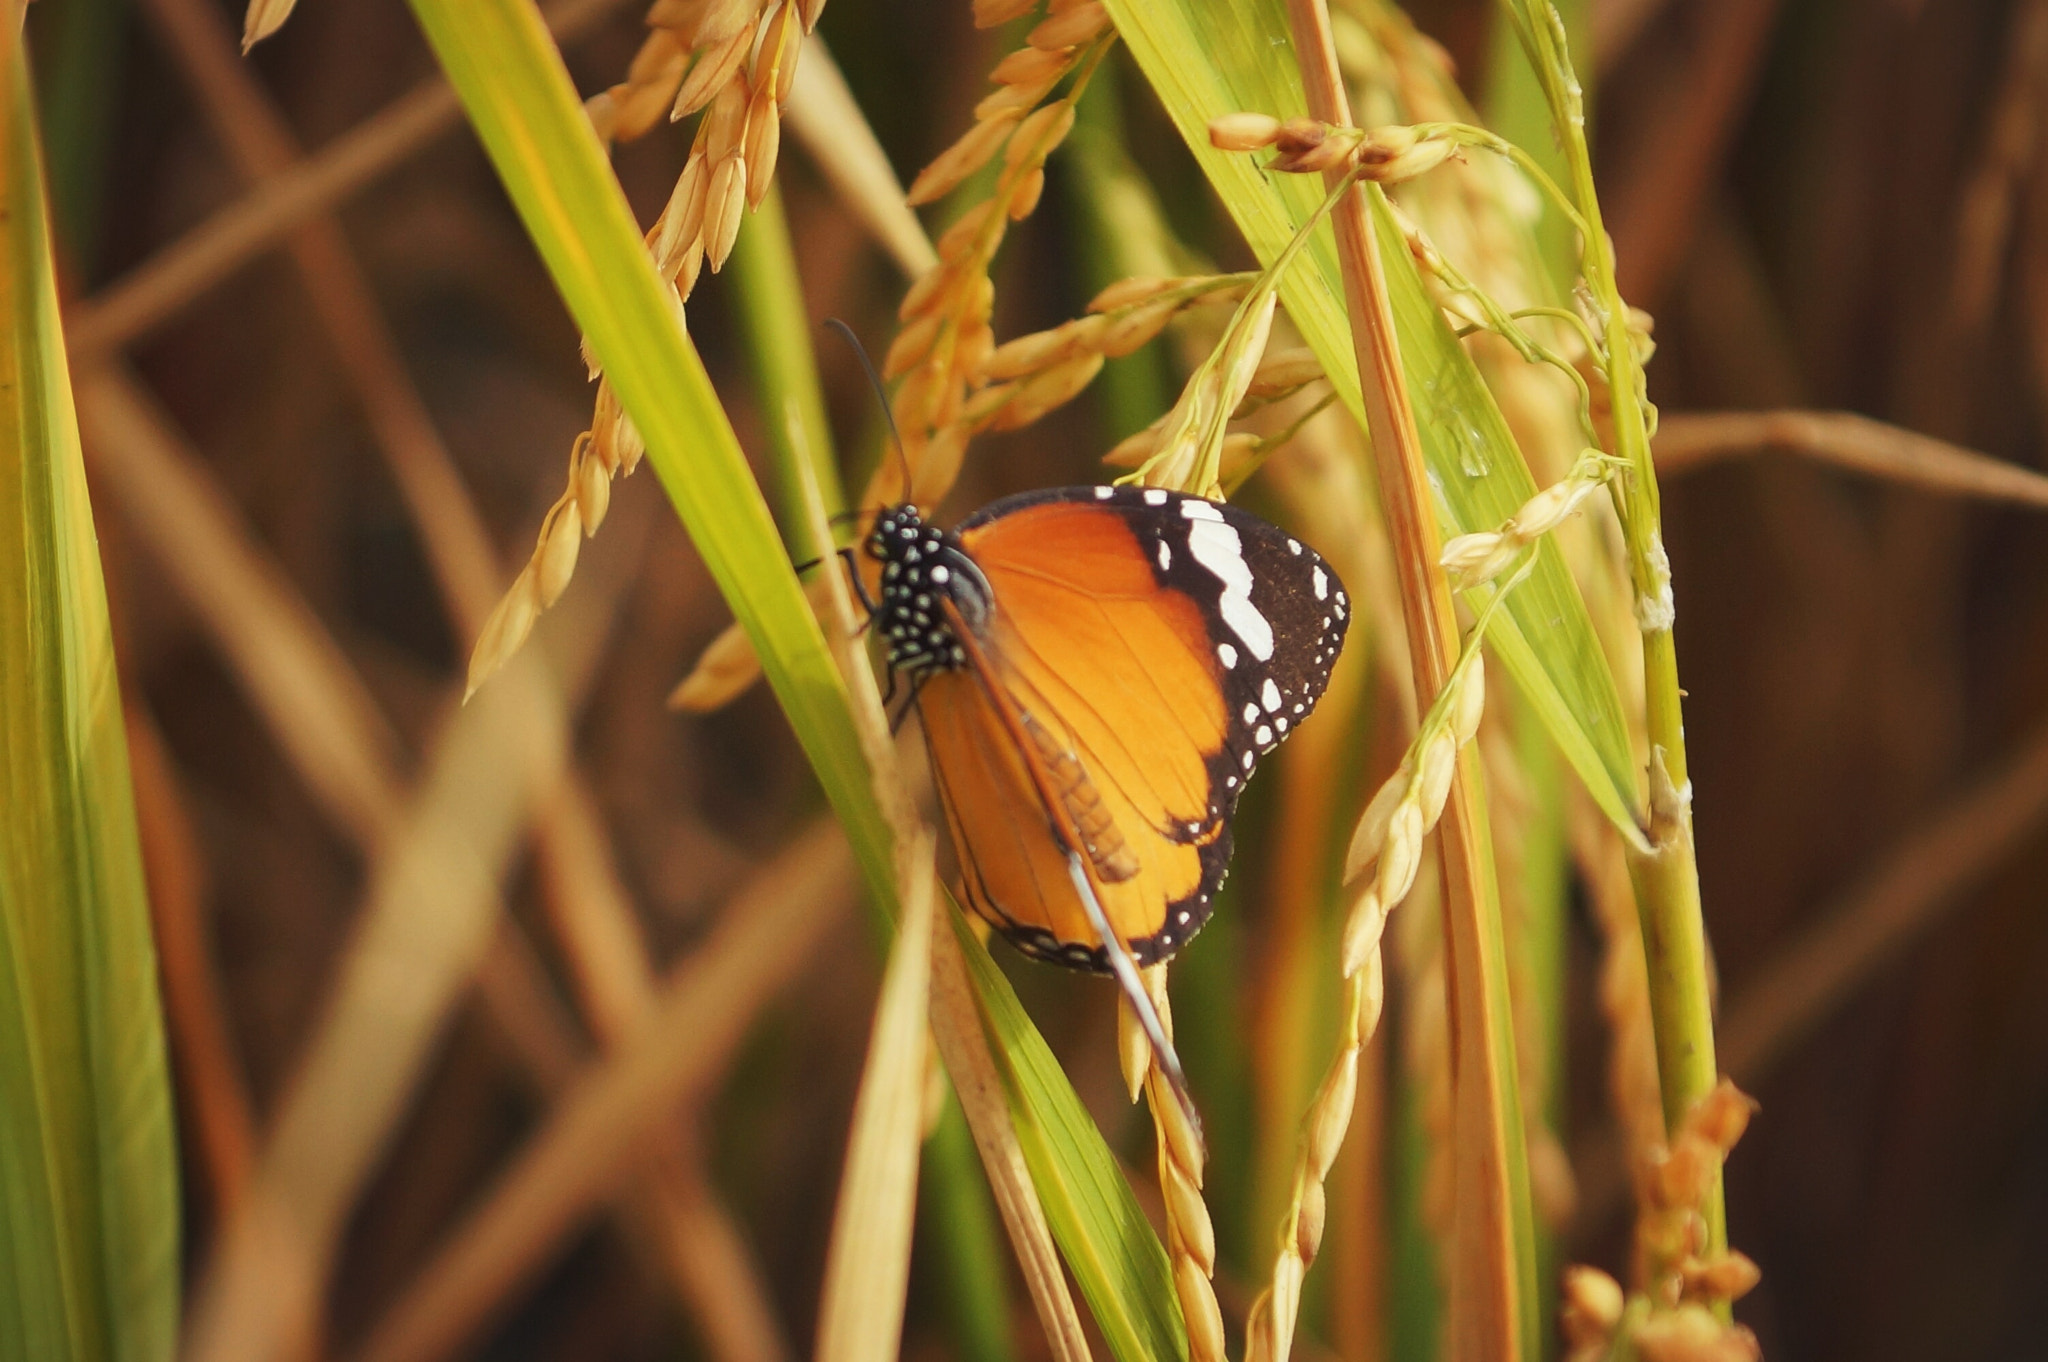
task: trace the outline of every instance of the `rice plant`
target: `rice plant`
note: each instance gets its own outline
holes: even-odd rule
[[[1852,148],[1801,105],[1826,72],[1871,73],[1826,7],[1530,0],[1004,0],[877,6],[846,0],[412,0],[408,8],[44,0],[8,60],[11,496],[0,497],[6,862],[0,864],[0,1357],[242,1359],[641,1356],[1156,1360],[1993,1355],[2022,1329],[2033,1154],[2032,920],[1978,884],[2029,866],[2048,776],[2038,739],[1999,759],[2032,666],[2034,417],[1992,401],[2032,332],[2034,123],[2048,9],[1971,4],[1914,16],[1945,123],[1898,137],[1954,173],[1917,238],[1857,218]],[[889,621],[962,608],[872,536],[884,511],[950,527],[1002,493],[1069,485],[1073,504],[1168,508],[1105,599],[1161,598],[1134,657],[1194,637],[1202,678],[1063,741],[1040,721],[1086,702],[1086,631],[1030,704],[988,682],[985,775],[918,718],[928,671]],[[1184,759],[1208,764],[1209,813],[1157,835],[1199,873],[1201,934],[1102,932],[1134,875],[1092,812]],[[1013,921],[973,853],[977,816],[1071,881],[1093,927]],[[1310,639],[1274,639],[1275,601],[1221,501],[1255,510],[1298,557]],[[1698,508],[1738,453],[1785,450],[1745,508]],[[1315,693],[1295,698],[1233,673],[1313,648]],[[1957,1194],[2013,1187],[2011,1212],[1933,1214],[1918,1177]],[[1882,761],[1820,742],[1833,704],[1883,737]],[[1814,1291],[1860,1263],[1891,1286],[1850,1311]],[[1915,941],[1976,957],[1912,986],[1897,981]],[[1918,1077],[1849,1089],[1825,1071],[1838,1051]],[[1885,300],[1895,353],[1847,323],[1859,287]],[[1927,1109],[1967,1096],[1997,1109],[1935,1141]],[[1921,290],[1873,283],[1877,240],[1910,255]],[[1765,535],[1782,583],[1712,540]],[[1898,1033],[1878,1056],[1833,1034],[1873,1018]],[[1962,1073],[1944,1025],[1998,1055]],[[1090,954],[1123,983],[1027,958]],[[1869,656],[1885,687],[1860,710],[1854,665]],[[1744,666],[1771,677],[1748,734]],[[1832,1101],[1882,1118],[1849,1142]],[[1750,626],[1823,615],[1810,641]],[[1235,846],[1220,896],[1206,849]]]

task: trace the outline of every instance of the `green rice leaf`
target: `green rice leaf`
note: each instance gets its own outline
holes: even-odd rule
[[[156,970],[106,601],[59,321],[33,102],[17,41],[0,61],[6,78],[0,285],[0,511],[0,1357],[50,1362],[154,1362],[171,1357],[176,1338],[179,1282],[179,1190]]]
[[[525,0],[414,0],[413,8],[563,298],[647,445],[648,459],[722,593],[758,651],[766,675],[843,823],[870,884],[893,905],[890,835],[876,804],[854,730],[848,696],[762,496],[683,322],[675,291],[658,276],[600,144],[536,8]]]
[[[1251,247],[1264,262],[1274,259],[1325,194],[1319,176],[1268,174],[1251,155],[1218,152],[1208,145],[1208,122],[1224,113],[1247,110],[1293,118],[1306,110],[1282,0],[1106,0],[1116,26]],[[1502,415],[1472,361],[1430,299],[1379,192],[1371,190],[1406,379],[1430,471],[1439,521],[1445,536],[1496,528],[1537,490]],[[1545,540],[1534,572],[1513,595],[1489,634],[1491,646],[1596,802],[1624,833],[1641,842],[1639,780],[1616,688],[1587,612],[1559,551]],[[1325,224],[1281,285],[1282,300],[1355,418],[1365,420],[1333,234]],[[1482,609],[1489,591],[1482,589],[1470,603]]]
[[[894,908],[890,837],[867,779],[845,689],[729,423],[683,325],[671,288],[657,276],[621,192],[545,29],[528,0],[413,0],[413,8],[563,296],[647,444],[649,459],[708,568],[759,652],[765,673],[849,835],[875,898]],[[993,965],[976,973],[996,1050],[1012,1075],[1018,1133],[1033,1156],[1034,1182],[1074,1274],[1121,1362],[1149,1362],[1186,1355],[1164,1254],[1070,1085]],[[977,944],[968,956],[988,964]]]
[[[1111,1351],[1120,1362],[1150,1362],[1186,1358],[1189,1346],[1167,1255],[1095,1125],[1000,969],[957,911],[952,920],[981,999],[987,1026],[1013,1095],[1019,1141],[1042,1200],[1048,1224]]]

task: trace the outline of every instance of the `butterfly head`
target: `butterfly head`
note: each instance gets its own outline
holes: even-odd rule
[[[953,534],[925,521],[914,505],[903,504],[878,513],[865,547],[881,565],[881,584],[874,625],[888,642],[890,667],[911,674],[960,669],[969,663],[966,650],[941,602],[951,602],[963,622],[978,631],[991,609],[992,592],[986,578]]]

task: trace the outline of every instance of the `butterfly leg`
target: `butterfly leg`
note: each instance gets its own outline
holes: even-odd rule
[[[861,627],[862,632],[871,624],[878,608],[868,592],[859,571],[854,548],[842,546],[836,553],[846,567],[853,591],[866,613],[866,618]]]
[[[892,736],[896,734],[909,713],[915,706],[918,693],[924,683],[921,676],[912,680],[910,693],[903,704],[891,718],[890,731]],[[892,670],[890,680],[890,695],[893,695],[897,674]],[[884,695],[883,700],[885,708],[889,699],[889,695]]]

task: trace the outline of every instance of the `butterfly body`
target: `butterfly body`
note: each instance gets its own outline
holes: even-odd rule
[[[1030,493],[996,502],[948,532],[930,524],[910,505],[881,512],[865,545],[882,574],[873,623],[888,642],[890,667],[912,683],[968,904],[1026,953],[1072,967],[1105,971],[1110,960],[1074,883],[1070,857],[1078,857],[1109,924],[1139,966],[1175,953],[1205,923],[1228,868],[1231,816],[1255,764],[1309,714],[1324,689],[1348,628],[1349,600],[1326,562],[1281,530],[1235,507],[1153,488],[1072,487]]]

